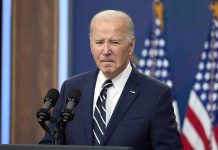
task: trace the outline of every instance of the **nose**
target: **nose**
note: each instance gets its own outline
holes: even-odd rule
[[[111,50],[110,48],[110,44],[107,42],[105,42],[104,45],[103,50],[103,54],[107,55],[110,54]]]

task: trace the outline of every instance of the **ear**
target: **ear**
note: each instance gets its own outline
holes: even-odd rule
[[[92,41],[90,36],[89,41],[89,45],[92,53]]]
[[[133,49],[131,49],[129,53],[129,55],[132,55],[133,51],[135,50]]]
[[[136,40],[135,36],[133,36],[130,43],[130,48],[129,55],[131,55],[134,51]]]

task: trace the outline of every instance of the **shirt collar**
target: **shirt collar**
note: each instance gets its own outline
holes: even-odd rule
[[[132,70],[132,65],[131,67],[130,63],[129,61],[127,66],[122,72],[112,79],[111,78],[113,85],[117,91],[122,92],[123,87],[124,89],[125,84],[127,81],[129,77]],[[97,79],[98,78],[97,82],[99,82],[96,84],[100,85],[104,85],[102,84],[104,83],[106,79],[102,72],[100,70],[98,75]]]

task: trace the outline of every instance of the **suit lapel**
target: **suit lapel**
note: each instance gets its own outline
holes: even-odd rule
[[[85,84],[82,88],[82,93],[83,105],[82,103],[83,108],[84,120],[84,124],[87,136],[88,144],[91,145],[93,144],[93,133],[92,131],[93,127],[92,123],[93,105],[94,89],[95,89],[96,78],[98,71],[96,71],[89,77],[91,78],[87,78],[87,84]]]
[[[115,108],[110,120],[106,129],[104,137],[102,143],[102,145],[106,145],[105,144],[109,138],[113,131],[117,126],[120,121],[126,113],[127,111],[131,106],[139,92],[139,83],[138,76],[136,72],[137,71],[133,69],[129,78],[126,84],[118,102]]]

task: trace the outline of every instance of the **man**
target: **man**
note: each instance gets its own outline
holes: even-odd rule
[[[90,26],[90,43],[91,51],[98,69],[93,71],[75,76],[63,83],[59,100],[53,112],[53,116],[59,116],[62,109],[66,107],[66,99],[69,94],[71,89],[76,88],[80,89],[82,94],[78,105],[75,109],[75,116],[73,120],[67,124],[64,137],[60,140],[62,144],[75,145],[92,145],[115,146],[125,146],[132,147],[136,150],[178,150],[182,149],[172,104],[171,90],[168,86],[154,79],[141,74],[131,65],[128,58],[132,53],[135,45],[134,26],[131,18],[123,12],[112,10],[106,10],[95,15],[92,20]],[[50,143],[51,139],[47,133],[41,143]]]

